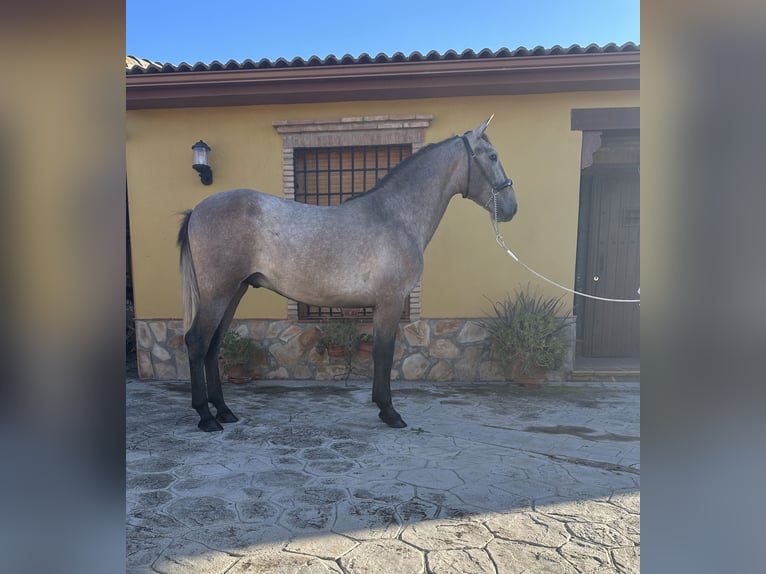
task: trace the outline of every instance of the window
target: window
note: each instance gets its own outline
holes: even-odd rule
[[[430,125],[432,115],[414,115],[355,117],[332,120],[279,120],[272,123],[283,140],[283,191],[286,198],[317,205],[338,205],[347,199],[374,187],[394,166],[423,146],[425,129]],[[363,319],[371,317],[372,308],[348,309],[309,306],[295,301],[288,301],[288,320],[314,320],[332,317],[353,317]],[[420,282],[408,298],[402,317],[406,320],[416,320],[420,313]]]
[[[392,168],[412,153],[412,145],[401,145],[373,146],[352,146],[333,148],[300,148],[294,150],[294,200],[316,205],[338,205],[347,199],[373,188],[388,172]]]

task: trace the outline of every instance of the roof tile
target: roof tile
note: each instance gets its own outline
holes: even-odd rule
[[[292,68],[326,66],[376,64],[447,60],[462,60],[537,57],[583,54],[626,52],[640,52],[640,46],[630,41],[619,46],[611,42],[602,47],[593,43],[584,47],[574,44],[567,48],[556,45],[551,48],[537,46],[531,49],[522,46],[514,50],[504,47],[496,51],[485,48],[476,53],[470,48],[459,54],[451,49],[442,54],[434,50],[429,51],[425,56],[417,51],[407,55],[399,51],[390,56],[384,53],[380,53],[374,57],[365,52],[357,57],[347,54],[339,58],[332,54],[322,58],[313,54],[307,61],[300,57],[296,57],[289,61],[281,57],[274,61],[264,58],[256,62],[248,58],[241,63],[234,60],[227,61],[225,65],[216,60],[208,64],[197,62],[193,66],[183,62],[177,65],[162,63],[132,56],[126,56],[126,74],[132,75],[157,73],[198,72],[225,70],[239,70],[268,68]]]

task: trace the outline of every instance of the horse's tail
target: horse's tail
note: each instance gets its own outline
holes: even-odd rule
[[[184,333],[188,332],[196,315],[199,302],[199,292],[196,274],[194,268],[191,251],[189,246],[188,229],[189,221],[193,210],[188,210],[183,213],[183,218],[179,232],[178,239],[178,244],[180,251],[180,265],[183,287],[184,327]]]

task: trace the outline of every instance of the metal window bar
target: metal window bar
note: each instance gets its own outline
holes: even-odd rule
[[[295,148],[294,153],[294,184],[296,201],[317,205],[338,205],[347,199],[374,187],[393,167],[412,153],[412,144],[399,145],[350,146],[326,148]],[[298,302],[298,320],[319,320],[333,318],[353,318],[367,322],[372,319],[373,308],[346,308],[313,306]],[[409,320],[409,296],[402,312],[402,320]]]

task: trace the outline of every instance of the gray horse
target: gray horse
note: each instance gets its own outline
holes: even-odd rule
[[[223,430],[220,424],[238,421],[224,401],[218,367],[219,348],[237,307],[248,287],[269,289],[291,299],[318,306],[374,307],[374,367],[372,399],[380,409],[379,417],[394,429],[407,426],[392,405],[390,381],[396,335],[404,301],[419,279],[423,268],[423,253],[438,226],[451,198],[458,193],[488,210],[496,221],[510,221],[517,211],[516,195],[492,145],[484,134],[491,117],[474,130],[425,147],[398,165],[374,188],[338,206],[325,207],[299,203],[249,189],[235,189],[212,195],[184,214],[178,238],[183,278],[185,337],[190,363],[192,406],[200,416],[198,427],[205,431]],[[209,402],[216,407],[215,418],[209,408]]]

